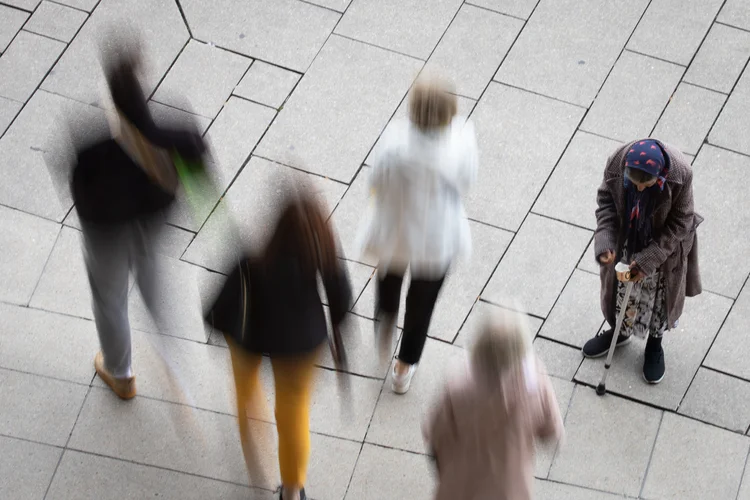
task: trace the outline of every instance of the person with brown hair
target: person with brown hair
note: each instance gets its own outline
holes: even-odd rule
[[[453,261],[460,255],[470,253],[470,231],[461,199],[474,182],[478,163],[476,142],[473,126],[462,117],[457,117],[457,100],[447,83],[434,79],[422,79],[416,83],[409,97],[409,119],[393,123],[383,136],[383,146],[375,160],[369,182],[373,198],[370,216],[360,235],[360,244],[364,254],[377,260],[379,273],[376,312],[379,323],[381,354],[389,349],[397,318],[404,275],[409,267],[411,278],[406,303],[404,327],[400,350],[392,374],[392,390],[400,395],[407,392],[424,347],[432,314],[447,272]]]
[[[262,391],[257,380],[263,353],[270,355],[274,376],[276,397],[275,412],[277,425],[282,486],[280,496],[281,500],[306,500],[304,488],[310,450],[309,413],[315,363],[319,356],[321,346],[329,339],[324,311],[318,291],[317,276],[321,277],[328,300],[331,323],[336,337],[351,303],[351,288],[345,268],[337,256],[337,244],[321,205],[308,191],[292,194],[285,200],[273,233],[262,253],[241,259],[239,266],[229,276],[225,285],[206,317],[207,321],[224,333],[230,349],[236,390],[240,435],[249,471],[252,475],[254,464],[252,437],[250,432],[248,407]],[[340,341],[333,358],[343,356]]]

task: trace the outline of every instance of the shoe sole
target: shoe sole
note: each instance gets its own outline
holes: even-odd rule
[[[136,395],[136,391],[134,387],[131,391],[122,391],[116,387],[116,382],[113,377],[111,377],[109,373],[99,369],[95,361],[95,370],[97,374],[104,383],[120,398],[124,400],[128,400],[133,399]]]
[[[646,374],[642,374],[644,380],[647,384],[652,385],[656,385],[658,384],[664,379],[665,375],[664,373],[658,380],[652,381],[648,380],[645,375]]]
[[[583,349],[581,351],[584,357],[591,359],[594,359],[599,358],[607,354],[608,354],[609,349],[606,350],[600,353],[593,355],[589,355],[585,353]],[[624,346],[628,344],[632,341],[632,336],[627,338],[627,339],[616,344],[616,347],[619,347]]]

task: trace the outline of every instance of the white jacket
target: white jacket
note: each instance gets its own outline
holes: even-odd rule
[[[369,181],[371,200],[369,212],[359,236],[360,247],[363,254],[376,259],[382,269],[411,267],[412,275],[427,278],[443,276],[456,256],[471,254],[470,230],[461,198],[475,181],[478,161],[477,146],[473,125],[462,118],[455,117],[449,126],[426,134],[407,120],[396,122],[389,126],[383,137],[380,152],[376,158]]]

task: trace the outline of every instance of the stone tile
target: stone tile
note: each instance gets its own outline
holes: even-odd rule
[[[745,278],[750,272],[750,260],[736,257],[750,255],[750,241],[746,238],[728,238],[727,235],[740,235],[750,223],[750,199],[742,193],[742,189],[726,189],[721,186],[732,186],[750,170],[750,158],[705,145],[693,165],[694,177],[693,186],[696,209],[706,220],[698,229],[699,248],[702,284],[705,289],[731,297],[736,297],[742,288]]]
[[[475,337],[490,313],[491,315],[495,309],[503,309],[498,306],[480,300],[476,302],[461,329],[454,343],[457,346],[468,348],[472,346]],[[526,317],[532,337],[536,336],[543,324],[543,320],[532,316]]]
[[[300,74],[260,61],[255,61],[234,90],[233,94],[276,108],[281,107],[300,79]]]
[[[549,374],[554,377],[567,380],[572,380],[582,360],[580,350],[575,348],[554,342],[538,336],[534,341],[534,348],[538,356],[545,365]]]
[[[711,26],[724,0],[690,0],[677,2],[673,0],[657,0],[651,2],[628,43],[627,47],[632,50],[687,66],[703,41],[705,34]]]
[[[341,17],[337,12],[293,0],[281,0],[271,3],[261,1],[243,2],[228,0],[207,3],[201,0],[180,1],[194,37],[240,53],[300,72],[305,72]]]
[[[0,59],[0,96],[26,103],[65,48],[64,43],[21,30]]]
[[[23,106],[22,103],[1,97],[0,98],[0,138],[3,135],[11,123]]]
[[[261,142],[257,151],[258,155],[295,167],[345,182],[351,181],[374,143],[421,68],[421,62],[408,57],[334,35],[329,39]],[[310,130],[325,130],[324,134],[309,134]],[[331,102],[331,96],[337,97]]]
[[[428,338],[419,367],[413,379],[409,392],[403,396],[392,393],[390,376],[386,380],[366,437],[366,442],[421,453],[425,452],[421,427],[423,420],[443,389],[446,374],[453,369],[452,365],[461,363],[465,358],[465,353],[462,349]]]
[[[575,270],[551,311],[540,332],[540,336],[556,340],[582,349],[584,343],[600,331],[604,320],[600,307],[600,280],[598,276],[579,270]]]
[[[434,480],[435,474],[434,467],[427,456],[410,453],[399,450],[364,444],[358,461],[345,500],[374,500],[384,498],[408,498],[416,500],[425,500],[433,498],[435,487]]]
[[[350,260],[357,261],[372,266],[377,266],[377,261],[361,254],[358,244],[358,237],[363,221],[362,215],[370,196],[368,182],[370,171],[369,167],[363,166],[352,182],[335,208],[330,220],[338,233],[340,240],[342,256]],[[372,317],[371,310],[366,316]]]
[[[4,498],[44,498],[46,492],[57,466],[62,450],[57,448],[21,440],[0,436],[0,448],[3,452],[0,456],[0,496]]]
[[[750,33],[720,24],[713,24],[706,38],[683,78],[684,81],[727,93],[731,92],[732,88],[739,77],[750,55]]]
[[[258,489],[253,489],[233,484],[167,470],[154,468],[114,459],[67,450],[64,455],[55,475],[46,498],[53,500],[75,500],[83,498],[96,498],[102,500],[120,500],[124,498],[145,498],[149,497],[168,498],[179,498],[187,500],[202,500],[206,498],[220,498],[230,500],[273,500],[274,496],[271,492]]]
[[[5,4],[12,6],[31,12],[37,7],[41,0],[4,0]]]
[[[340,13],[344,13],[350,4],[351,0],[310,0],[309,3],[317,5],[331,9],[336,11]]]
[[[595,490],[587,489],[556,482],[540,480],[538,478],[534,483],[534,490],[535,498],[539,500],[614,500],[621,499],[622,495],[614,495]]]
[[[727,96],[684,83],[680,84],[659,121],[652,135],[667,143],[677,147],[682,151],[689,154],[697,154],[723,105]]]
[[[534,476],[540,478],[547,478],[559,444],[558,442],[543,442],[537,441],[534,446],[535,450],[535,465]],[[551,377],[552,386],[555,393],[560,413],[564,420],[567,413],[571,399],[575,390],[581,390],[581,388],[577,389],[575,385],[571,382],[557,378]]]
[[[211,119],[217,115],[235,87],[250,66],[250,59],[204,43],[190,40],[167,74],[154,95],[154,100],[183,110],[183,101],[189,102],[192,108],[186,110]]]
[[[740,132],[741,128],[747,126],[750,113],[750,71],[745,70],[741,77],[710,133],[709,138],[710,143],[748,155],[750,151],[750,139]]]
[[[208,339],[207,344],[227,348],[228,346],[225,338],[223,333],[219,332],[218,330],[212,329]]]
[[[610,2],[564,0],[552,2],[544,1],[540,3],[495,77],[496,80],[586,107],[590,106],[633,30],[641,14],[648,4],[645,0],[630,1],[620,0]]]
[[[731,25],[750,30],[750,6],[742,0],[728,0],[725,4],[718,16],[718,21]]]
[[[154,242],[154,252],[160,255],[179,260],[195,236],[193,233],[177,227],[165,224]]]
[[[458,12],[425,66],[424,71],[438,73],[455,82],[457,94],[475,99],[479,98],[494,75],[514,40],[524,25],[523,21],[492,12],[469,5],[463,5]]]
[[[345,185],[324,178],[303,173],[257,157],[252,157],[232,185],[227,194],[188,248],[183,259],[216,271],[227,272],[235,256],[249,248],[261,249],[270,235],[278,207],[278,197],[284,190],[287,182],[297,182],[309,184],[328,207],[330,212],[346,189]],[[251,191],[254,196],[246,196]]]
[[[589,231],[531,214],[526,220],[490,280],[483,294],[483,298],[496,304],[512,306],[515,301],[525,311],[540,317],[547,317],[591,237]]]
[[[676,88],[684,71],[682,67],[628,51],[624,51],[615,65],[581,126],[582,130],[596,133],[622,142],[648,136],[656,123]],[[638,120],[626,120],[621,117],[630,115],[633,109],[638,109]]]
[[[425,9],[423,4],[416,0],[399,1],[395,0],[353,0],[347,11],[335,29],[335,33],[424,60],[428,58],[455,15],[461,4],[459,0],[440,0],[432,3],[430,9]]]
[[[731,305],[731,300],[704,291],[699,297],[686,300],[684,312],[680,320],[678,328],[666,333],[663,342],[667,370],[665,378],[660,384],[653,386],[645,383],[642,376],[643,356],[645,342],[637,338],[627,346],[616,350],[614,359],[607,381],[607,389],[611,392],[671,410],[676,410],[688,389],[693,378],[727,314]],[[595,386],[599,382],[603,368],[603,360],[584,359],[575,379]]]
[[[156,124],[163,127],[178,128],[184,127],[187,124],[195,124],[199,133],[204,134],[211,124],[212,120],[208,118],[191,113],[153,101],[149,101],[148,106],[153,119]]]
[[[9,7],[4,5],[0,5],[0,53],[4,52],[13,39],[29,17],[28,13],[15,9]]]
[[[99,0],[54,0],[58,3],[62,4],[81,10],[88,12],[92,12],[99,2]]]
[[[592,237],[592,240],[581,259],[577,267],[580,269],[598,276],[600,272],[600,267],[596,260],[596,258],[594,254],[595,250],[594,242]]]
[[[563,103],[521,90],[492,83],[471,115],[476,125],[478,146],[481,153],[478,182],[468,196],[467,210],[468,217],[513,231],[517,230],[574,133],[584,112],[582,108]],[[519,162],[522,157],[524,175],[518,175]]]
[[[615,152],[622,143],[583,132],[577,131],[533,207],[533,212],[594,230],[596,229],[596,220],[595,211],[597,207],[596,193],[603,180],[603,175],[609,156]],[[570,190],[574,184],[576,191],[587,194],[584,196],[570,196]]]
[[[94,374],[93,358],[99,348],[95,324],[90,321],[28,308],[4,304],[0,304],[0,310],[3,320],[0,326],[0,344],[3,348],[0,352],[0,367],[36,374],[88,385],[91,381]]]
[[[726,428],[732,431],[744,434],[750,425],[750,407],[747,403],[750,399],[750,383],[727,375],[700,367],[679,409],[679,413]]]
[[[39,6],[35,11],[31,18],[24,28],[25,30],[59,40],[66,43],[71,41],[89,16],[84,12],[45,0]]]
[[[60,231],[59,225],[53,222],[30,215],[25,213],[0,206],[0,246],[3,250],[4,258],[0,263],[0,301],[24,305],[28,303],[40,277]]]
[[[748,318],[750,318],[750,285],[745,285],[744,290],[740,293],[710,350],[704,362],[705,366],[723,371],[742,378],[750,379],[750,367],[747,362],[747,353],[745,339],[748,329]]]
[[[0,434],[11,437],[21,438],[58,446],[65,445],[76,421],[77,416],[89,388],[85,386],[41,377],[0,368],[0,385],[4,389],[0,393]]]
[[[684,500],[714,498],[731,498],[737,493],[743,474],[743,470],[750,445],[750,439],[666,412],[663,419],[653,452],[648,475],[643,488],[642,498],[647,499]]]
[[[43,83],[42,89],[87,103],[101,103],[104,83],[100,60],[111,58],[117,44],[106,45],[105,54],[100,54],[102,39],[132,39],[132,26],[138,26],[142,51],[145,57],[143,85],[145,94],[150,95],[185,45],[189,37],[176,3],[168,0],[136,0],[124,2],[116,0],[102,0]],[[88,5],[94,0],[81,0]],[[122,23],[121,19],[128,19],[130,23]]]
[[[310,498],[325,500],[331,500],[344,498],[360,454],[362,444],[354,442],[316,434],[311,434],[311,445],[312,449],[310,458],[307,484],[305,488]],[[273,467],[277,467],[278,461],[273,458]],[[275,487],[279,481],[274,481],[272,486]],[[278,473],[272,477],[280,477]]]
[[[592,389],[580,387],[575,393],[566,420],[566,442],[558,451],[549,475],[552,480],[630,496],[638,496],[646,471],[662,417],[662,412],[654,409],[611,396],[599,398]],[[608,429],[602,433],[603,425]]]
[[[471,2],[466,2],[470,5],[475,5],[504,14],[524,19],[528,19],[538,4],[540,0],[471,0]]]

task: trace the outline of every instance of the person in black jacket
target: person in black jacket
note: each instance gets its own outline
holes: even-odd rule
[[[248,419],[248,406],[262,391],[258,383],[258,374],[263,354],[269,354],[274,374],[276,396],[275,411],[278,435],[280,468],[282,483],[281,500],[305,500],[304,486],[310,450],[309,423],[309,410],[315,362],[322,346],[329,339],[324,311],[318,291],[317,276],[321,277],[327,295],[333,332],[338,332],[351,303],[351,287],[344,267],[338,258],[334,236],[321,207],[311,195],[303,193],[290,196],[284,203],[271,239],[260,255],[243,258],[228,278],[214,305],[207,314],[207,321],[224,333],[230,349],[236,389],[240,435],[249,471],[253,473],[254,458]],[[339,341],[334,356],[343,355]]]

